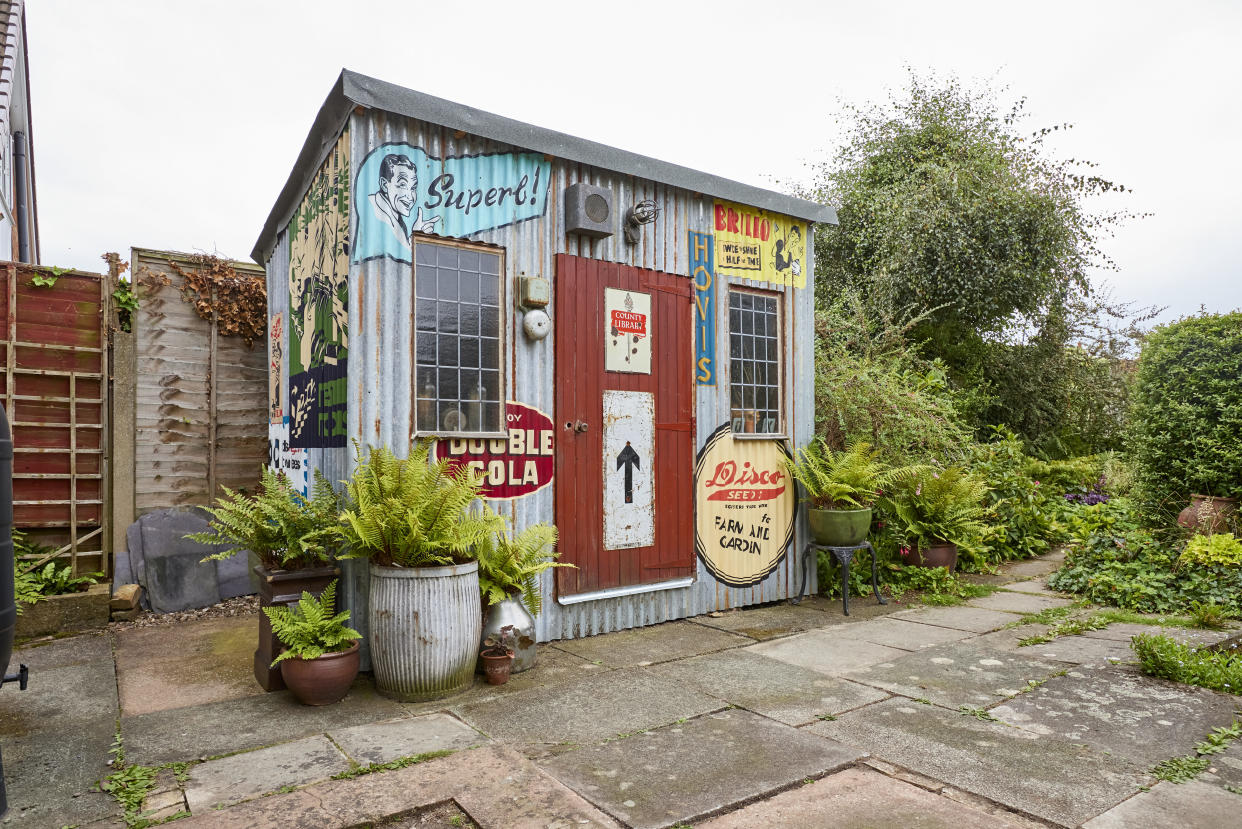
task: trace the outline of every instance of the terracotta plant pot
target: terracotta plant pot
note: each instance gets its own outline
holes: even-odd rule
[[[318,597],[329,584],[340,576],[340,567],[332,566],[299,570],[269,570],[262,565],[253,568],[259,579],[259,591],[260,607],[295,604],[304,591]],[[254,658],[254,676],[264,691],[277,691],[286,687],[280,666],[271,667],[271,663],[281,650],[281,646],[274,634],[266,614],[260,612],[258,645]]]
[[[328,653],[314,659],[289,658],[278,664],[285,683],[294,696],[305,705],[318,706],[334,704],[346,696],[359,671],[359,644],[356,640],[346,651]]]
[[[519,673],[534,667],[536,658],[535,621],[522,602],[520,596],[512,596],[489,607],[485,618],[479,648],[485,648],[488,636],[497,636],[503,627],[512,625],[514,640],[514,658],[510,673]],[[476,671],[483,672],[483,663],[481,657]]]
[[[1197,494],[1191,494],[1191,504],[1179,513],[1177,522],[1180,526],[1192,529],[1197,533],[1212,534],[1227,531],[1238,513],[1239,499],[1235,498],[1219,497]]]
[[[945,567],[951,572],[955,572],[957,557],[957,545],[943,541],[912,549],[907,560],[910,565],[924,568]]]
[[[827,546],[845,547],[862,544],[868,536],[873,511],[869,508],[846,510],[836,510],[813,508],[807,508],[807,514],[809,530],[816,543]]]
[[[502,655],[492,654],[484,652],[479,655],[483,665],[485,675],[489,684],[498,685],[506,683],[509,679],[514,656],[513,651]]]

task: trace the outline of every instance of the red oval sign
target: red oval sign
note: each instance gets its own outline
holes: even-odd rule
[[[482,497],[493,500],[507,500],[530,495],[550,483],[554,473],[554,424],[546,414],[529,406],[510,401],[506,405],[506,422],[507,438],[485,439],[454,438],[438,440],[435,449],[436,459],[447,458],[453,467],[467,465],[484,474]]]

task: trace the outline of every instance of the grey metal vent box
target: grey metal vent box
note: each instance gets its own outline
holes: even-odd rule
[[[565,217],[567,233],[575,233],[593,238],[602,238],[612,235],[613,205],[613,194],[610,189],[585,183],[578,183],[568,187],[565,192]]]

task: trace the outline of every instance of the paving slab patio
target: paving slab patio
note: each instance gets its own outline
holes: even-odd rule
[[[1199,781],[1190,781],[1182,784],[1160,782],[1148,792],[1142,792],[1100,815],[1084,823],[1082,829],[1154,829],[1158,827],[1201,827],[1205,829],[1222,829],[1239,825],[1239,804],[1242,800],[1238,795]]]
[[[350,768],[350,761],[325,736],[317,736],[200,763],[190,768],[185,788],[186,801],[192,814],[234,804],[263,794],[327,779]]]
[[[755,712],[789,725],[798,726],[813,722],[821,715],[834,715],[888,697],[886,692],[743,650],[733,650],[655,666],[652,670],[657,674],[679,684],[695,688],[721,700]]]
[[[835,627],[832,634],[845,638],[856,639],[908,651],[918,650],[971,637],[973,633],[940,626],[923,624],[907,618],[886,617]]]
[[[1014,621],[1014,615],[1001,611],[960,605],[945,607],[923,607],[904,610],[894,614],[893,618],[977,633],[984,633],[996,630]]]
[[[388,763],[399,758],[440,751],[465,749],[486,742],[487,738],[460,721],[446,714],[430,714],[422,716],[397,719],[340,729],[332,729],[327,735],[348,757],[361,765]]]
[[[542,763],[545,769],[605,811],[634,829],[654,829],[691,821],[852,763],[861,753],[835,741],[815,736],[742,710],[730,709],[623,739],[563,754]]]
[[[1019,651],[1035,657],[1078,665],[1102,666],[1135,662],[1137,658],[1127,642],[1119,642],[1112,640],[1091,638],[1079,635],[1058,637],[1050,642],[1021,647]]]
[[[1190,753],[1212,728],[1229,725],[1242,705],[1242,699],[1196,687],[1148,677],[1138,673],[1107,668],[1081,668],[1051,679],[1041,686],[988,711],[1003,722],[1038,735],[1049,735],[1130,760],[1139,767],[1146,768],[1174,756]]]
[[[687,621],[673,621],[647,627],[630,629],[603,636],[558,641],[553,646],[589,661],[612,667],[638,667],[747,645],[753,642],[751,638]]]
[[[912,698],[924,698],[935,704],[955,709],[961,706],[984,708],[1028,688],[1030,682],[1037,682],[1065,669],[1065,664],[1003,652],[977,646],[973,641],[946,645],[905,655],[890,662],[856,669],[844,675],[848,679]]]
[[[1008,591],[1049,596],[1060,596],[1062,595],[1048,587],[1046,577],[1041,576],[1037,578],[1016,582],[1006,583],[1003,588]]]
[[[856,747],[885,760],[912,769],[1013,809],[1070,828],[1107,810],[1152,782],[1150,775],[1126,760],[1055,738],[1037,735],[1002,723],[985,721],[936,707],[893,698],[849,713],[832,722],[819,722],[805,729]]]
[[[1072,604],[1073,600],[1061,598],[1054,596],[1043,596],[999,590],[988,595],[971,599],[967,602],[968,606],[1020,614],[1037,613],[1048,608],[1066,606]]]
[[[1019,823],[986,813],[869,769],[849,768],[722,816],[695,825],[697,829],[801,829],[824,825],[828,819],[834,829],[876,829],[880,827],[896,827],[924,829],[1018,829]]]
[[[1105,628],[1086,632],[1082,635],[1091,638],[1107,639],[1129,643],[1133,636],[1141,634],[1162,635],[1188,645],[1201,646],[1216,644],[1231,635],[1235,631],[1218,631],[1202,629],[1128,623],[1114,623]]]
[[[698,624],[743,635],[759,641],[763,641],[809,630],[835,623],[835,619],[827,613],[823,607],[812,607],[805,601],[798,605],[791,605],[786,602],[750,608],[742,608],[694,617],[692,621]],[[839,605],[835,610],[838,616],[840,612]]]
[[[838,635],[836,627],[812,631],[750,646],[746,651],[831,675],[836,675],[855,669],[892,660],[906,655],[910,652],[855,639],[847,639]]]
[[[1229,786],[1242,791],[1242,743],[1236,741],[1223,751],[1210,757],[1211,766],[1200,775],[1199,779],[1222,787]]]

